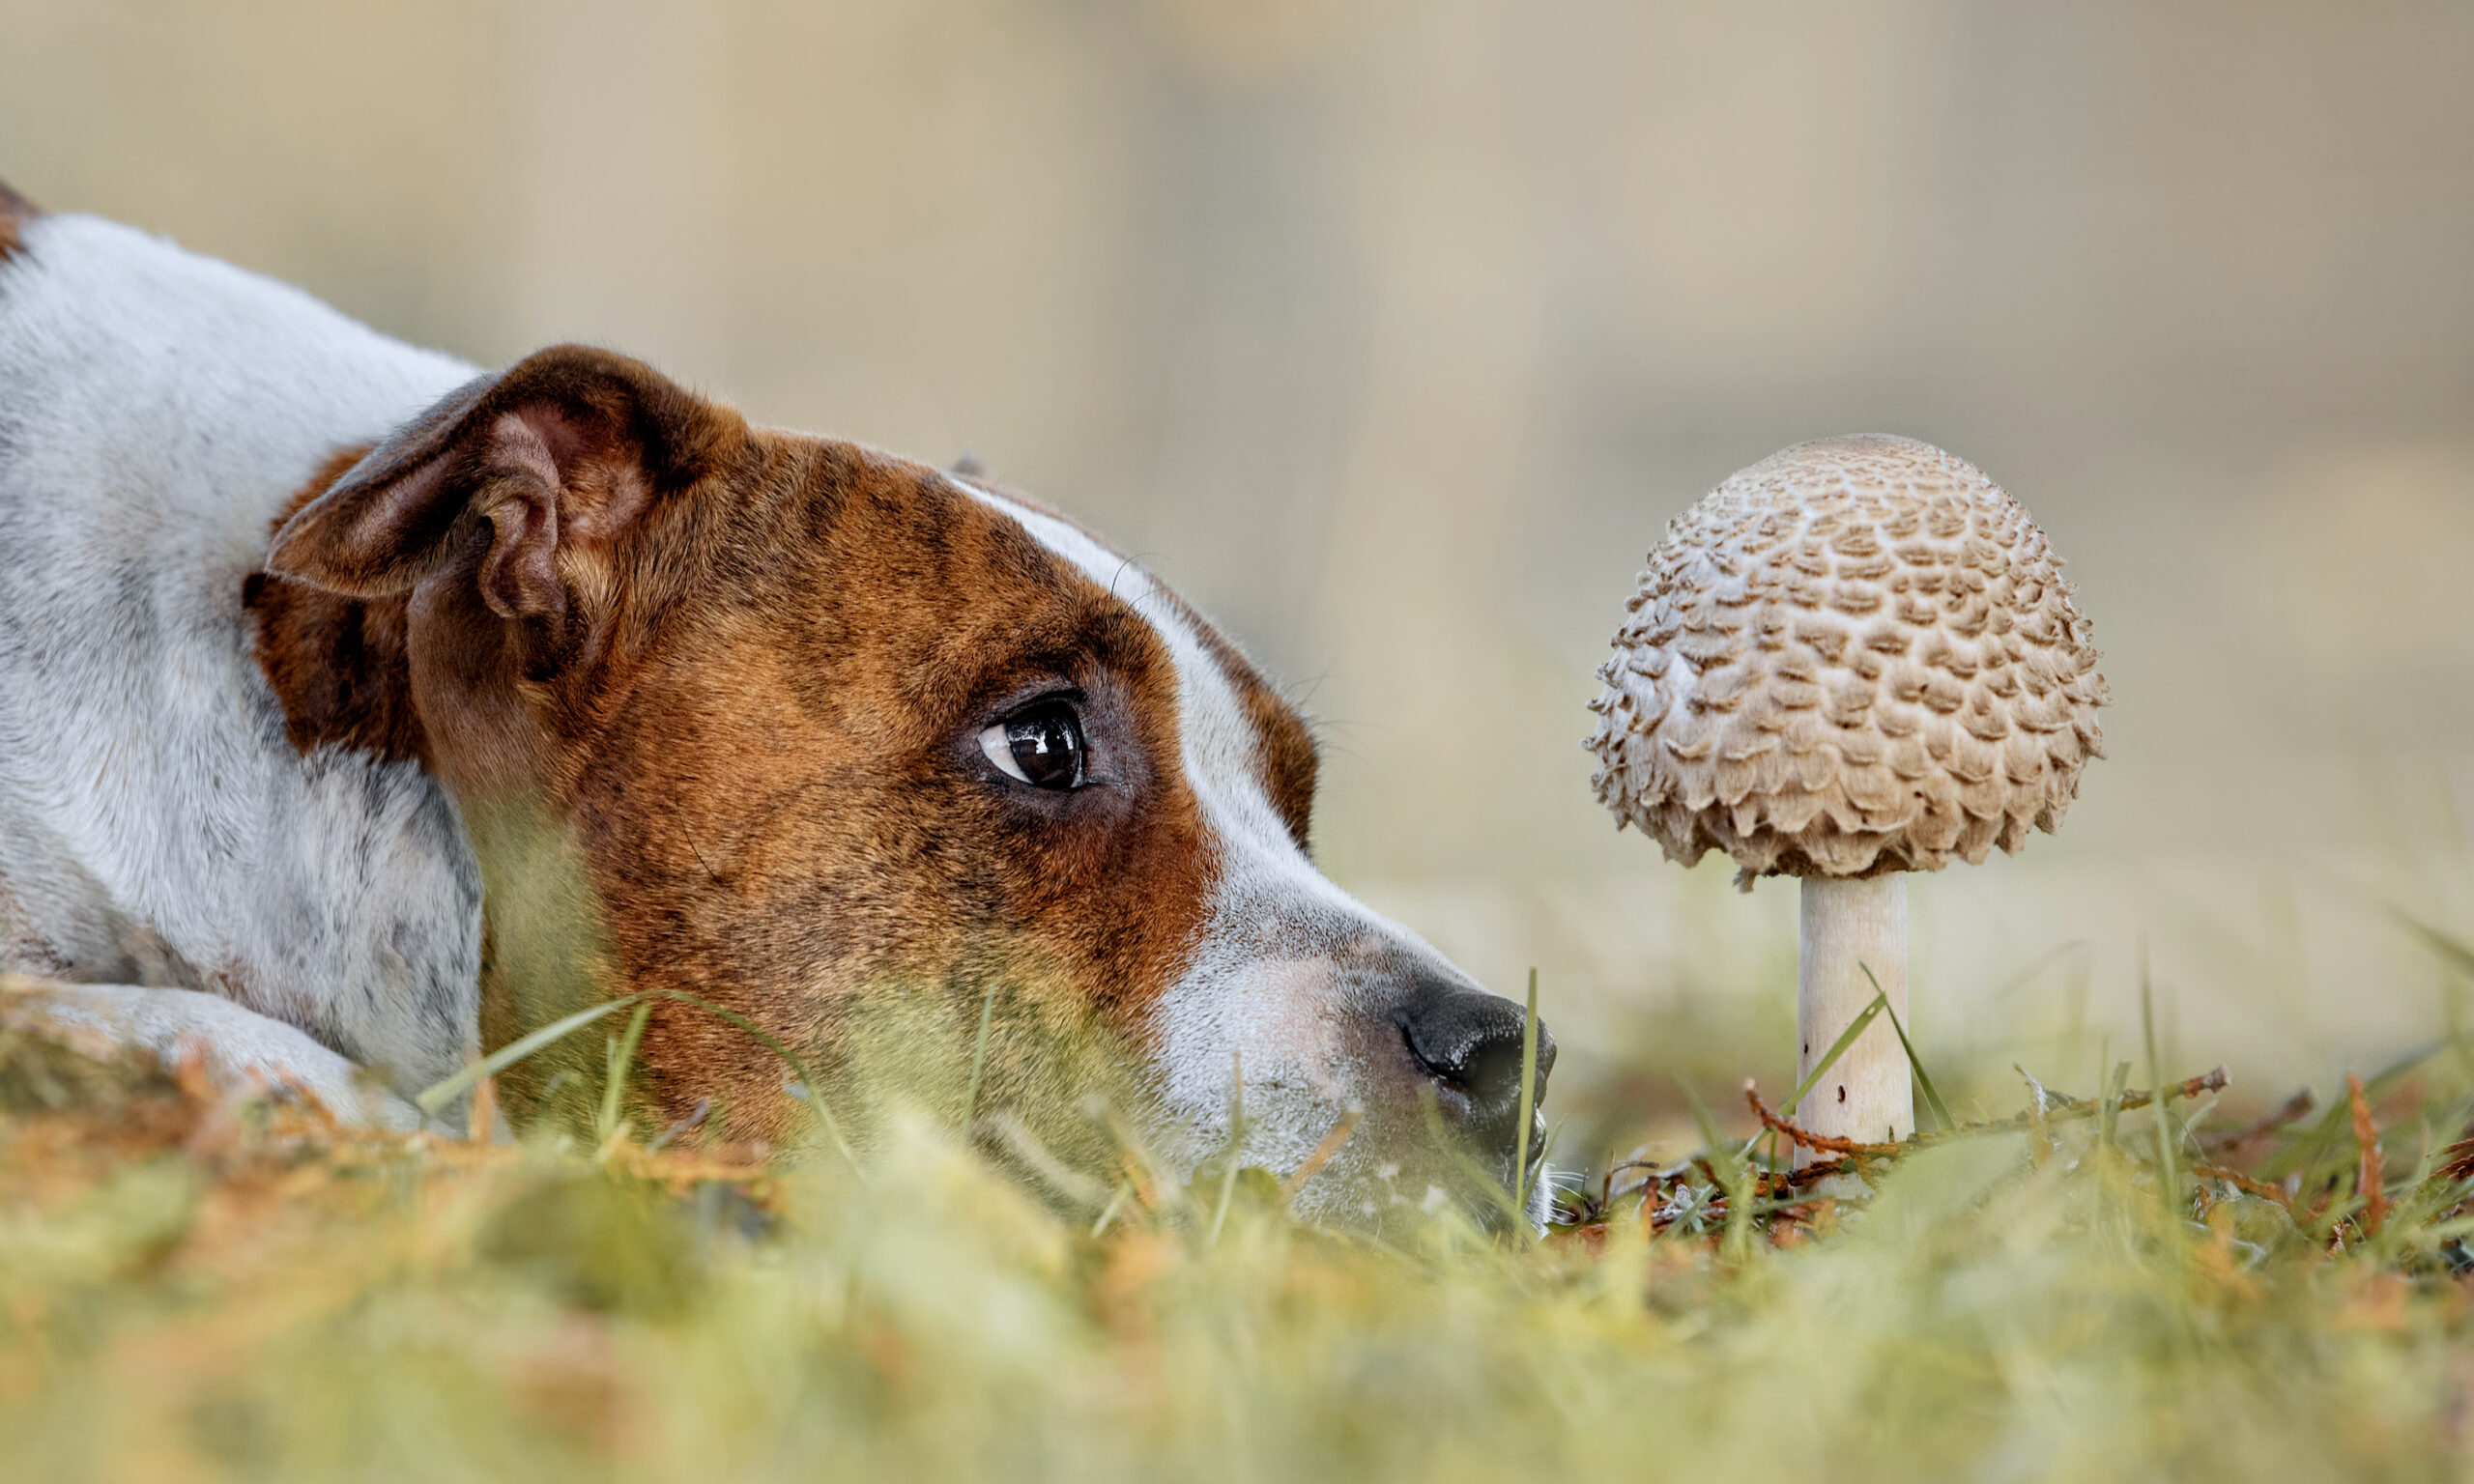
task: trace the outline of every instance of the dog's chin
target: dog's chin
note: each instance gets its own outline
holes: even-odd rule
[[[1440,1219],[1460,1220],[1487,1234],[1504,1234],[1525,1224],[1531,1234],[1543,1234],[1551,1210],[1550,1171],[1542,1165],[1535,1167],[1523,1220],[1511,1215],[1507,1186],[1488,1187],[1465,1170],[1377,1159],[1361,1168],[1323,1170],[1297,1191],[1290,1210],[1302,1221],[1333,1229],[1392,1237]]]
[[[1309,1094],[1283,1098],[1283,1087],[1248,1087],[1247,1134],[1237,1156],[1238,1165],[1258,1167],[1295,1187],[1288,1208],[1297,1218],[1323,1227],[1391,1236],[1449,1215],[1490,1233],[1506,1232],[1519,1222],[1511,1211],[1510,1158],[1443,1142],[1454,1137],[1413,1113],[1362,1111],[1353,1114]],[[1227,1138],[1227,1120],[1220,1115],[1188,1123],[1184,1144],[1191,1167],[1218,1165]],[[1550,1173],[1541,1149],[1532,1149],[1525,1215],[1532,1232],[1542,1231],[1551,1210]],[[1319,1157],[1318,1165],[1301,1182],[1295,1174]]]

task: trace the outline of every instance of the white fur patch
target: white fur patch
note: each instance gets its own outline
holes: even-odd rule
[[[10,988],[0,1010],[11,1023],[35,1026],[83,1053],[103,1059],[123,1050],[144,1051],[168,1066],[190,1054],[202,1058],[207,1078],[226,1096],[246,1096],[295,1087],[313,1095],[328,1111],[344,1121],[401,1130],[418,1129],[425,1123],[417,1107],[387,1088],[372,1084],[364,1070],[290,1025],[253,1013],[220,996],[197,991],[113,985],[54,985],[37,989]]]
[[[416,765],[329,750],[303,759],[285,741],[282,714],[259,669],[240,593],[284,503],[337,448],[377,439],[474,374],[466,365],[386,339],[293,290],[113,223],[74,215],[35,218],[0,276],[0,904],[7,912],[7,966],[53,978],[207,989],[293,1026],[412,1092],[459,1067],[476,1046],[479,880],[452,803]]]

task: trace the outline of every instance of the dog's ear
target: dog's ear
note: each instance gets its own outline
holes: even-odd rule
[[[736,413],[693,394],[637,360],[589,347],[560,345],[467,384],[378,446],[276,530],[266,565],[269,572],[358,598],[402,594],[478,549],[476,575],[480,599],[501,618],[532,621],[554,631],[565,628],[572,586],[655,499],[716,472],[745,441],[746,425]]]

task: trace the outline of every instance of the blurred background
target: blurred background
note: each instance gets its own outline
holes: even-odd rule
[[[2109,744],[2061,837],[1913,883],[1915,1025],[1926,1056],[2090,1087],[2099,1045],[2135,1046],[2144,961],[2169,1056],[2192,1071],[2223,1059],[2258,1097],[2385,1057],[2453,1022],[2462,987],[2400,918],[2474,930],[2474,8],[2461,4],[1662,4],[1640,0],[513,0],[0,2],[0,175],[47,207],[107,214],[305,287],[389,332],[490,363],[563,338],[633,351],[766,421],[831,432],[942,463],[964,453],[1108,531],[1225,623],[1320,722],[1328,748],[1317,848],[1331,872],[1514,994],[1532,963],[1567,1054],[1560,1097],[1655,1102],[1669,1073],[1781,1081],[1792,1048],[1794,887],[1736,894],[1718,859],[1685,872],[1612,826],[1589,794],[1585,701],[1635,572],[1665,523],[1726,474],[1789,442],[1857,429],[1918,435],[1970,457],[2027,504],[2069,561],[2114,684]]]

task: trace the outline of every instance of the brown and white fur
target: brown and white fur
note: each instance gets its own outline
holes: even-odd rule
[[[1047,985],[1124,1038],[1161,1107],[1216,1138],[1242,1067],[1249,1161],[1294,1170],[1352,1107],[1366,1123],[1309,1188],[1309,1208],[1337,1215],[1448,1186],[1453,1163],[1423,1146],[1427,1093],[1500,1174],[1510,1162],[1504,1076],[1516,1067],[1520,1013],[1321,876],[1306,854],[1316,752],[1299,717],[1224,638],[1141,569],[1061,517],[994,487],[847,442],[761,427],[617,354],[560,346],[493,374],[387,339],[288,288],[103,219],[42,213],[0,188],[0,892],[9,969],[66,985],[39,996],[46,1016],[164,1054],[194,1043],[226,1080],[278,1075],[380,1122],[417,1122],[407,1098],[525,1028],[484,984],[514,946],[500,904],[526,888],[523,830],[546,826],[569,853],[597,925],[604,992],[676,988],[733,1009],[793,1046],[828,1046],[850,1008],[904,985],[945,994],[966,1026],[986,984]],[[778,1062],[726,1021],[665,1002],[642,1046],[645,1084],[673,1116],[711,1098],[739,1134],[771,1135],[791,1113]],[[985,739],[1039,700],[1071,706],[1088,742],[1082,787],[1028,787]]]

